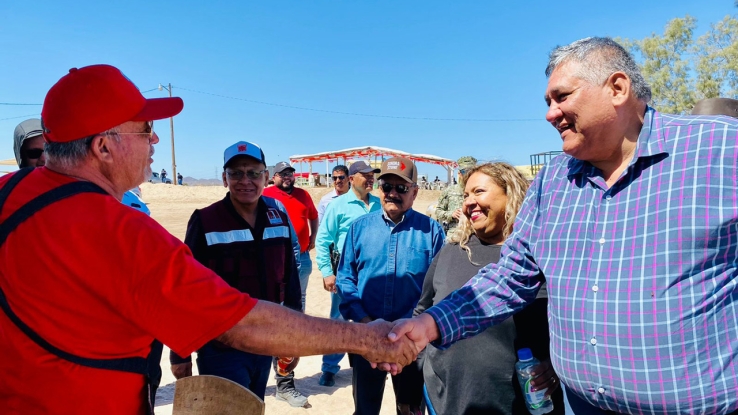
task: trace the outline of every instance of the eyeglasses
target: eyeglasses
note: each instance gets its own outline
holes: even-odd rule
[[[148,136],[150,142],[153,137],[154,133],[153,124],[155,123],[152,121],[147,121],[146,124],[146,130],[148,131],[136,132],[125,133],[119,132],[113,132],[113,134],[122,135],[144,135]]]
[[[25,158],[30,159],[39,159],[44,152],[44,149],[35,148],[33,149],[28,149],[24,150],[24,152]]]
[[[340,175],[342,176],[332,176],[332,180],[337,181],[341,181],[346,179],[346,176],[344,175]]]
[[[236,181],[241,181],[244,177],[248,177],[251,180],[257,180],[268,170],[266,170],[254,171],[229,170],[225,172],[228,178]]]
[[[292,171],[288,172],[282,172],[278,173],[279,176],[283,178],[293,177],[294,176],[294,172]]]
[[[398,194],[406,194],[415,186],[411,185],[399,184],[394,185],[389,183],[381,183],[381,189],[385,194],[390,193],[394,188]]]

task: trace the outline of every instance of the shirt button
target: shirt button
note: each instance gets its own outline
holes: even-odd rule
[[[607,195],[606,198],[607,201],[609,201],[613,198],[612,197],[611,195]]]
[[[601,238],[599,241],[600,244],[604,244],[605,242],[605,238]]]
[[[596,292],[598,291],[598,286],[596,285],[595,284],[592,288],[593,291]]]
[[[597,389],[597,392],[601,394],[604,394],[605,393],[605,389],[602,387],[601,387]]]
[[[596,345],[597,343],[597,342],[596,338],[592,337],[594,338],[591,338],[590,342],[592,345]]]

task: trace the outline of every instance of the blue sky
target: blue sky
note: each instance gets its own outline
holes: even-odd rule
[[[589,35],[638,38],[661,32],[669,19],[691,15],[698,19],[697,35],[703,34],[709,24],[737,11],[732,0],[668,0],[604,2],[584,1],[538,1],[516,2],[473,1],[178,1],[23,1],[0,2],[0,49],[4,58],[0,70],[0,103],[41,103],[49,88],[71,68],[104,62],[119,67],[143,92],[169,82],[186,103],[183,112],[174,119],[177,171],[198,178],[213,178],[222,165],[223,149],[242,139],[262,145],[269,164],[301,154],[368,145],[380,146],[450,158],[471,155],[483,160],[502,159],[517,165],[529,163],[529,154],[560,149],[558,134],[544,119],[545,66],[550,49]],[[1,159],[13,158],[12,131],[24,115],[40,115],[40,106],[0,106]],[[156,147],[153,169],[171,171],[170,124],[162,120],[154,126],[162,141]],[[372,117],[303,110],[256,103],[248,100],[329,111],[414,118],[476,119],[485,121],[445,121]],[[420,173],[445,177],[443,168],[422,163]],[[166,91],[153,90],[144,94],[149,98],[166,96]],[[314,164],[314,171],[325,172],[323,164]]]

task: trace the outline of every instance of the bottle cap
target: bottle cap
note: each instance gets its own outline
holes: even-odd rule
[[[531,348],[522,348],[517,351],[517,355],[519,360],[522,361],[532,360],[533,359],[533,355],[531,350],[529,349]]]

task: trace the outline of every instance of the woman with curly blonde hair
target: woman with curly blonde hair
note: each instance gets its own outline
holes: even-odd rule
[[[518,314],[474,337],[457,343],[445,351],[433,347],[426,349],[423,366],[429,414],[527,414],[522,394],[515,377],[516,350],[527,346],[542,363],[537,370],[545,379],[556,376],[549,364],[549,346],[547,315],[547,297],[544,285],[536,301]],[[501,162],[477,165],[467,170],[462,179],[464,190],[463,215],[456,231],[434,259],[426,275],[420,300],[415,311],[416,316],[442,300],[449,294],[462,286],[477,273],[481,266],[499,261],[501,245],[513,230],[513,225],[528,188],[528,181],[511,165]],[[554,413],[563,413],[564,406],[557,380],[550,384],[543,385],[554,398]]]

